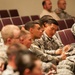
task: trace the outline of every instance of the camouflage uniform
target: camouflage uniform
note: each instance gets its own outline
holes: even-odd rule
[[[75,23],[74,23],[71,28],[71,31],[73,34],[75,38]]]
[[[5,45],[1,46],[0,47],[0,59],[1,57],[4,61],[5,62],[6,62],[8,57],[7,56],[6,51],[8,47]]]
[[[66,58],[66,60],[61,61],[57,67],[57,74],[55,75],[75,75],[75,55],[71,56],[70,56]]]
[[[53,56],[47,54],[43,52],[43,49],[39,48],[33,41],[33,43],[30,48],[29,50],[36,54],[42,61],[46,62],[50,62],[54,60],[57,60],[57,58]]]
[[[71,48],[70,49],[67,53],[68,56],[67,56],[66,60],[64,60],[60,62],[59,63],[57,67],[57,75],[75,75],[75,44],[73,44],[75,43],[71,44]]]
[[[36,45],[40,47],[43,51],[44,52],[48,54],[55,55],[55,51],[58,49],[63,47],[64,45],[59,41],[55,35],[51,38],[48,37],[45,32],[44,32],[41,38],[37,40],[35,40]]]
[[[6,49],[7,51],[7,46],[3,45],[0,44],[0,75],[2,74],[2,71],[4,67],[3,67],[5,63],[6,63],[8,58],[7,59]]]
[[[56,62],[57,58],[53,56],[49,55],[45,53],[36,45],[35,45],[34,41],[29,50],[37,55],[37,57],[38,57],[43,61],[42,66],[44,72],[48,72],[50,69],[51,67],[52,69],[52,63],[56,64]]]
[[[55,10],[55,12],[60,18],[61,19],[67,19],[72,18],[72,16],[68,14],[68,13],[63,10],[59,8]]]
[[[19,72],[18,71],[14,71],[12,67],[8,65],[7,66],[7,67],[5,71],[3,71],[2,75],[19,75]]]

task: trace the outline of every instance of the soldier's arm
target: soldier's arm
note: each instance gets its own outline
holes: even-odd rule
[[[35,45],[31,45],[31,48],[30,49],[34,52],[35,52],[38,57],[43,61],[47,62],[48,61],[57,60],[57,58],[55,56],[49,55],[43,52],[39,47]]]

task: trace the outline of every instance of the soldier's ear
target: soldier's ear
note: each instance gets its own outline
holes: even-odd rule
[[[23,44],[24,39],[21,37],[20,38],[20,43]]]
[[[32,33],[33,33],[33,28],[30,28],[29,32]]]
[[[9,43],[11,43],[11,38],[7,38],[7,43],[11,44]]]

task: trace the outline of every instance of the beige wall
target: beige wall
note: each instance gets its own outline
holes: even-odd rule
[[[0,9],[18,9],[19,13],[21,16],[28,15],[37,15],[35,14],[39,15],[40,14],[42,10],[42,7],[41,2],[44,0],[0,0]],[[66,11],[70,14],[75,16],[75,7],[74,9],[75,0],[66,0],[67,2],[67,10]],[[53,6],[53,10],[58,6],[56,4],[57,0],[52,0]]]

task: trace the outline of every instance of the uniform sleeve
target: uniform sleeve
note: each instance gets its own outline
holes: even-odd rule
[[[42,62],[42,67],[44,73],[45,71],[47,74],[52,67],[52,63],[50,62],[48,63]]]
[[[43,61],[46,62],[54,60],[56,60],[56,57],[51,55],[49,55],[40,50],[40,48],[39,47],[35,45],[31,45],[31,48],[30,49],[34,52],[35,52],[38,57]]]
[[[72,62],[66,59],[66,60],[61,61],[57,67],[57,75],[74,75],[74,73],[73,73],[75,65],[74,62]]]
[[[54,35],[53,38],[55,41],[59,46],[59,48],[62,48],[64,46],[62,42],[55,36],[57,35]]]

